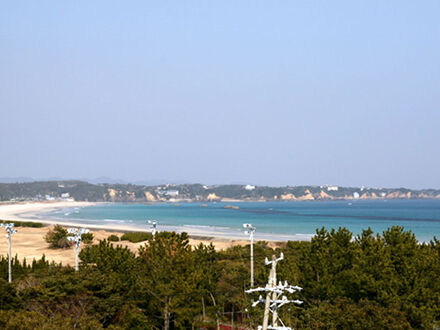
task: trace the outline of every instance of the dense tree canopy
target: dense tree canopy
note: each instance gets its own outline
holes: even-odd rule
[[[236,246],[217,253],[212,246],[201,245],[194,247],[189,246],[188,235],[163,232],[149,238],[136,254],[124,247],[105,241],[84,248],[80,254],[82,262],[79,273],[69,267],[47,262],[44,258],[33,262],[13,260],[14,280],[12,284],[7,283],[7,258],[0,257],[0,327],[6,329],[20,329],[37,328],[46,329],[61,328],[97,329],[101,328],[124,329],[193,329],[201,327],[215,329],[218,324],[235,324],[254,328],[261,323],[262,313],[261,307],[251,308],[252,297],[244,292],[249,286],[249,247]],[[280,315],[287,325],[301,329],[390,329],[431,328],[440,326],[440,241],[436,239],[427,244],[419,244],[414,235],[400,227],[392,227],[380,235],[368,229],[355,237],[346,229],[331,230],[319,229],[311,242],[289,242],[274,250],[261,241],[255,245],[255,279],[258,286],[266,284],[269,269],[264,266],[263,258],[283,252],[286,258],[278,264],[278,278],[303,287],[303,291],[295,297],[304,301],[302,306],[285,306],[280,311]]]

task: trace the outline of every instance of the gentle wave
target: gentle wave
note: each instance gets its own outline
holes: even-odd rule
[[[102,219],[102,221],[109,222],[125,223],[133,223],[133,220],[119,219]]]
[[[206,228],[210,229],[225,230],[229,230],[233,228],[228,227],[218,226],[200,225],[182,225],[181,227],[199,228],[205,229]]]

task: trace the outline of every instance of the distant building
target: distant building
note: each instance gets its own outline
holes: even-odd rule
[[[337,186],[327,186],[327,190],[330,191],[338,191],[339,187]]]
[[[62,193],[61,196],[61,198],[65,199],[69,199],[70,198],[70,194],[68,193]]]
[[[56,199],[50,195],[45,195],[45,199],[48,201],[52,201]]]
[[[171,197],[175,197],[179,195],[179,191],[177,190],[167,190],[165,194],[166,195]]]
[[[252,185],[249,185],[249,184],[245,186],[245,189],[249,191],[251,191],[255,189],[256,187]]]
[[[360,194],[358,192],[354,192],[353,194],[353,198],[355,199],[359,199],[360,198]]]

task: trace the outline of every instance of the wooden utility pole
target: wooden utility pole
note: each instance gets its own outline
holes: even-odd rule
[[[278,259],[274,254],[270,262],[266,257],[265,262],[266,266],[271,264],[271,268],[267,285],[264,287],[252,288],[245,291],[246,293],[266,293],[265,299],[260,295],[257,301],[253,302],[252,307],[254,307],[260,303],[264,302],[265,306],[263,320],[263,325],[257,329],[267,330],[270,329],[277,329],[290,330],[291,328],[285,326],[283,322],[279,319],[277,311],[279,307],[289,303],[302,304],[303,302],[299,300],[290,300],[285,296],[283,295],[285,291],[292,294],[303,289],[299,287],[289,285],[286,280],[284,283],[280,282],[277,286],[277,280],[276,267],[278,262],[284,259],[283,252]],[[272,325],[269,326],[269,321],[270,311],[273,315],[272,320]],[[281,326],[277,326],[280,321]]]
[[[272,314],[273,318],[272,321],[272,325],[273,327],[277,327],[278,325],[278,319],[277,308],[275,307],[276,308],[272,310]],[[274,275],[273,273],[272,282],[272,287],[276,287],[277,283],[276,264],[277,263],[275,260],[274,263],[272,265],[272,269],[274,269]],[[278,300],[277,299],[277,293],[274,291],[272,294],[272,301]],[[274,268],[274,264],[275,264],[275,268]],[[274,260],[273,258],[272,260]],[[274,256],[273,257],[274,259]]]
[[[268,290],[266,297],[264,314],[263,323],[263,330],[267,330],[268,326],[269,317],[270,311],[271,296],[271,292],[269,291]],[[276,264],[277,264],[275,255],[272,255],[272,265],[268,281],[268,288],[272,288],[277,285],[276,284]]]

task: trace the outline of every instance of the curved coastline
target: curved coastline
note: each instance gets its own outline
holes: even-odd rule
[[[71,209],[99,205],[107,205],[112,203],[62,201],[54,202],[20,203],[0,205],[0,219],[5,220],[30,222],[35,221],[50,225],[59,224],[65,226],[85,226],[90,229],[118,231],[120,232],[137,231],[149,232],[151,230],[147,227],[126,223],[121,224],[113,223],[92,223],[95,221],[87,220],[82,221],[77,219],[70,220],[53,218],[47,215],[49,213],[66,209]],[[165,231],[187,232],[192,237],[205,237],[211,240],[246,240],[246,236],[244,236],[242,231],[235,231],[227,228],[195,225],[170,226],[166,225],[160,225],[158,229]],[[313,235],[305,234],[288,235],[256,232],[255,235],[255,240],[260,240],[278,242],[289,241],[310,241]]]

